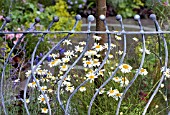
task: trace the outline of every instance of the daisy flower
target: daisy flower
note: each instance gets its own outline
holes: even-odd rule
[[[129,80],[125,77],[121,77],[120,86],[123,87],[127,86],[129,84]]]
[[[42,86],[41,89],[44,93],[47,89],[47,86]]]
[[[134,37],[132,39],[136,42],[140,41],[137,39],[139,38]]]
[[[65,65],[60,66],[60,70],[63,71],[67,71],[68,70],[68,66],[64,64]]]
[[[68,86],[64,89],[67,91],[71,93],[74,91],[74,86],[70,87],[72,86]]]
[[[45,98],[42,94],[38,97],[39,103],[47,104],[46,103]],[[48,98],[47,94],[44,95],[47,97],[47,101],[49,101],[49,96]]]
[[[118,55],[122,55],[123,53],[123,51],[118,50],[120,51],[116,52]]]
[[[147,75],[148,73],[146,69],[142,68],[141,69],[139,73],[141,75]]]
[[[53,67],[58,65],[62,62],[61,59],[56,59],[50,62],[49,63],[49,67]]]
[[[81,45],[86,45],[86,42],[84,41],[78,43]]]
[[[92,48],[98,52],[103,50],[105,48],[103,46],[98,43],[94,43],[94,46]]]
[[[82,88],[81,86],[79,90],[81,91],[79,92],[82,92],[86,91],[86,88],[82,86]]]
[[[41,113],[48,113],[48,109],[46,108],[41,108]]]
[[[90,81],[91,84],[93,82],[96,77],[97,79],[97,76],[93,73],[90,73],[86,74],[87,79],[91,80]]]
[[[148,54],[152,53],[150,51],[150,50],[145,49],[145,53]],[[140,52],[143,52],[143,49],[139,49]]]
[[[170,69],[168,67],[164,73],[164,75],[168,78],[170,78]]]
[[[109,91],[107,93],[109,97],[113,97],[114,96],[118,93],[120,92],[116,89],[114,89],[113,91],[112,86]]]
[[[100,63],[99,59],[93,59],[93,66],[100,66],[100,65],[101,61]]]
[[[104,93],[105,92],[105,88],[101,88],[103,89],[100,89],[99,94],[100,95]],[[95,90],[98,91],[98,89]]]
[[[72,45],[71,40],[67,40],[67,39],[63,41],[64,46],[65,44],[68,45]]]
[[[67,50],[69,51],[64,52],[64,55],[69,58],[73,58],[71,57],[74,56],[74,51]]]
[[[58,57],[59,57],[59,53],[55,54],[53,53],[48,56],[51,57],[54,59]]]
[[[98,41],[102,39],[101,38],[100,36],[93,35],[93,38]]]
[[[116,40],[121,40],[123,39],[119,36],[115,35]]]
[[[90,60],[84,60],[83,63],[84,68],[85,67],[89,67],[89,68],[93,67],[93,63],[92,59]]]
[[[130,65],[126,64],[123,64],[119,67],[123,73],[127,73],[131,72],[132,68]]]
[[[92,56],[97,55],[97,52],[94,50],[91,50],[87,51],[84,55],[89,57],[90,59],[91,57]]]
[[[78,52],[82,52],[84,48],[85,47],[81,47],[78,45],[79,46],[75,46],[75,51]]]
[[[33,88],[37,87],[37,85],[34,79],[33,82],[29,83],[28,86],[28,87],[32,87]],[[38,81],[40,80],[36,79],[38,83],[40,82]]]
[[[123,93],[121,93],[117,92],[115,96],[113,98],[116,100],[118,100],[119,97],[120,99]]]
[[[54,91],[51,89],[46,90],[50,93],[52,93]]]
[[[62,62],[64,63],[68,63],[70,60],[71,59],[67,57],[63,57],[65,58],[62,58]]]
[[[116,82],[120,82],[122,80],[118,77],[113,77],[113,79],[112,80]]]

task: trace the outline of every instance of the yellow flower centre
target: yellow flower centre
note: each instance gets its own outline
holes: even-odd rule
[[[145,70],[143,68],[139,71],[143,73]]]
[[[42,108],[43,111],[47,111],[47,108]]]
[[[130,67],[126,64],[124,64],[123,67],[124,69],[128,69]]]
[[[65,69],[66,67],[66,65],[63,65],[62,68]]]
[[[36,84],[35,80],[33,83],[32,81],[32,85],[35,85]]]
[[[91,79],[94,79],[94,76],[92,75],[88,77]]]
[[[100,48],[100,45],[97,45],[96,48]]]
[[[92,63],[89,61],[87,61],[86,64],[88,64],[88,65]]]
[[[114,90],[111,90],[108,92],[113,93],[114,93]]]
[[[45,101],[45,98],[43,97],[42,96],[41,101]]]

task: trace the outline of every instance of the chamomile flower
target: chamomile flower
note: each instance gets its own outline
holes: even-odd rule
[[[168,67],[165,72],[164,71],[164,75],[167,77],[165,78],[170,78],[170,69]]]
[[[111,54],[109,54],[109,59],[112,59],[113,57],[113,55]]]
[[[51,57],[54,59],[60,56],[59,55],[58,53],[56,54],[53,53],[48,56]]]
[[[86,45],[86,42],[84,41],[78,43],[81,45]]]
[[[79,90],[81,91],[79,92],[82,92],[86,91],[86,88],[82,86],[82,88],[81,86]]]
[[[98,75],[104,76],[104,73],[105,69],[101,69],[101,71],[100,69]]]
[[[90,59],[91,57],[92,56],[97,55],[97,52],[94,50],[91,50],[87,51],[84,55],[89,57]]]
[[[69,51],[64,52],[64,55],[69,58],[72,58],[74,55],[74,51],[73,51],[67,50]]]
[[[121,40],[123,39],[119,36],[115,35],[116,40]]]
[[[89,67],[89,68],[93,67],[93,60],[84,60],[83,63],[84,68],[85,67]]]
[[[100,95],[104,93],[105,92],[105,88],[101,88],[103,89],[100,89],[99,94]],[[97,92],[99,89],[96,89]]]
[[[103,47],[108,50],[108,43],[104,43],[104,46]],[[112,43],[111,44],[111,50],[116,47],[116,45]]]
[[[81,47],[78,45],[79,46],[75,46],[75,51],[78,52],[82,52],[84,48],[85,47]]]
[[[29,97],[27,100],[26,98],[26,103],[29,103],[30,101]]]
[[[112,86],[109,91],[107,91],[108,96],[111,97],[115,96],[118,92],[119,93],[120,92],[116,89],[114,89],[113,91]]]
[[[45,98],[42,94],[38,97],[39,103],[47,104],[46,103],[46,102]],[[47,97],[47,101],[49,101],[49,96],[48,98],[47,94],[44,95]]]
[[[49,63],[49,67],[53,67],[58,65],[62,62],[61,59],[56,59],[50,62]]]
[[[28,70],[25,74],[26,77],[29,77],[31,74],[32,73],[31,70]]]
[[[44,107],[45,108],[41,108],[41,113],[48,113],[48,109]]]
[[[102,39],[101,38],[100,36],[93,35],[93,38],[98,41]]]
[[[68,69],[68,65],[67,65],[63,64],[65,65],[60,66],[60,70],[63,71],[67,71]]]
[[[141,69],[139,73],[141,75],[147,75],[148,73],[146,69],[142,68]]]
[[[51,89],[46,90],[50,93],[52,93],[54,91]]]
[[[119,67],[123,73],[127,73],[131,72],[132,68],[130,65],[126,64],[121,64],[123,65],[119,65],[121,66]]]
[[[134,37],[132,39],[136,42],[140,41],[137,39],[139,38]]]
[[[120,99],[123,93],[121,93],[117,92],[115,96],[113,97],[116,101],[117,99],[118,101],[119,97]]]
[[[47,86],[41,86],[41,90],[44,92],[46,92],[47,88]]]
[[[120,86],[123,87],[127,86],[129,84],[129,80],[125,77],[121,77]]]
[[[113,79],[112,80],[116,82],[120,82],[122,80],[118,77],[113,77]]]
[[[118,55],[122,55],[123,53],[123,51],[119,50],[120,51],[116,52]]]
[[[44,70],[38,70],[37,73],[39,75],[47,75],[48,70],[46,69],[42,69]]]
[[[70,87],[72,86],[68,86],[64,89],[67,91],[71,93],[74,91],[74,86]]]
[[[72,45],[71,40],[67,40],[67,39],[63,41],[64,46],[65,44],[68,45]]]
[[[100,65],[101,61],[100,63],[99,59],[93,59],[93,66],[100,66]]]
[[[148,54],[150,54],[150,50],[145,49],[145,53]],[[143,52],[143,49],[139,49],[140,52]]]
[[[103,50],[104,49],[103,46],[98,43],[94,43],[94,46],[92,48],[98,52]]]
[[[68,63],[70,60],[71,59],[67,57],[63,57],[65,58],[62,58],[62,62],[64,63]]]
[[[97,76],[93,73],[90,73],[86,74],[87,79],[91,80],[90,81],[91,84],[93,82],[96,77],[97,79]]]
[[[28,87],[32,87],[33,88],[37,87],[37,85],[34,79],[33,82],[29,83],[28,86]],[[38,81],[40,80],[36,79],[38,83],[40,82]]]

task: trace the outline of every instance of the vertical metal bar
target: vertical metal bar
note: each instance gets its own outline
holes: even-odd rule
[[[148,102],[145,107],[143,112],[142,115],[145,115],[149,106],[152,101],[154,97],[157,93],[162,83],[165,78],[165,75],[163,74],[160,79],[159,83],[153,93],[148,101]],[[164,73],[166,71],[168,62],[168,50],[166,41],[163,34],[160,34],[161,37],[164,43],[165,53],[165,58],[164,69]],[[154,22],[158,29],[158,32],[162,32],[162,31],[156,19],[156,15],[155,14],[151,14],[150,17]]]
[[[129,89],[135,81],[137,78],[141,69],[142,69],[143,63],[144,65],[145,53],[146,48],[145,45],[145,37],[143,33],[142,35],[142,41],[143,45],[142,43],[143,51],[142,57],[141,61],[140,66],[137,71],[134,77],[130,82],[123,92],[123,93],[119,101],[117,106],[116,115],[120,115],[119,114],[120,107],[124,97],[125,97],[125,95]],[[143,32],[144,31],[140,20],[140,16],[139,15],[135,15],[134,18],[136,21],[137,19],[140,28],[140,32]]]
[[[6,109],[4,101],[3,90],[3,82],[5,74],[6,67],[11,56],[13,52],[16,47],[22,40],[25,35],[24,33],[19,39],[15,45],[14,45],[10,51],[6,60],[5,61],[3,68],[1,79],[1,93],[0,91],[1,95],[2,105],[3,106],[4,114],[7,115]],[[28,31],[34,27],[36,23],[37,24],[39,21],[38,17],[37,19],[36,17],[34,24],[33,22],[33,26],[32,24],[31,27],[26,30]]]

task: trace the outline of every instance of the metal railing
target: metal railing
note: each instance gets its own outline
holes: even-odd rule
[[[59,18],[58,17],[54,17],[52,22],[49,25],[47,30],[45,31],[32,31],[32,28],[34,28],[36,24],[40,22],[40,18],[36,18],[34,23],[27,30],[23,32],[7,32],[3,31],[3,30],[6,25],[6,24],[10,22],[10,18],[7,17],[2,25],[0,29],[0,33],[1,35],[12,34],[22,34],[22,35],[14,46],[13,46],[8,55],[3,66],[3,68],[1,76],[1,88],[0,92],[3,109],[5,115],[7,115],[6,107],[5,106],[3,90],[5,73],[6,67],[9,62],[9,60],[15,48],[19,45],[26,34],[42,34],[41,38],[40,38],[35,47],[31,57],[31,72],[32,74],[28,77],[24,90],[24,106],[28,115],[30,115],[29,109],[28,109],[26,101],[26,96],[29,80],[30,82],[31,76],[32,76],[42,94],[45,98],[45,100],[47,104],[49,112],[49,115],[52,115],[50,104],[46,96],[42,90],[38,82],[34,73],[36,70],[42,63],[52,52],[52,51],[67,39],[73,34],[86,34],[87,36],[86,44],[82,52],[64,74],[60,81],[59,80],[56,96],[59,103],[61,107],[65,114],[65,115],[69,114],[69,107],[71,100],[75,94],[76,94],[80,87],[86,84],[89,80],[90,79],[88,79],[83,82],[77,87],[75,89],[71,94],[68,99],[64,108],[63,103],[63,102],[61,98],[60,97],[60,91],[62,83],[67,76],[68,74],[71,70],[83,56],[87,50],[91,34],[107,34],[108,44],[108,49],[105,56],[100,65],[94,73],[95,74],[97,74],[103,67],[110,53],[111,47],[111,35],[123,35],[124,48],[122,57],[121,57],[118,65],[114,71],[113,71],[111,76],[105,81],[103,83],[95,93],[92,98],[89,105],[88,110],[88,115],[90,115],[91,111],[91,108],[96,97],[99,93],[100,89],[101,89],[108,84],[115,75],[120,67],[124,60],[126,55],[127,45],[126,41],[127,37],[127,35],[132,34],[130,35],[138,34],[142,36],[142,46],[143,52],[142,57],[139,68],[133,78],[128,85],[124,90],[122,95],[119,101],[117,106],[116,115],[119,115],[120,108],[123,100],[127,92],[137,78],[141,69],[143,66],[145,58],[145,48],[146,50],[145,41],[145,35],[158,35],[162,38],[164,45],[165,52],[164,71],[165,72],[167,68],[168,60],[168,50],[166,40],[164,37],[164,34],[170,34],[170,31],[162,31],[158,23],[155,15],[151,13],[150,17],[153,21],[155,23],[155,27],[157,31],[144,31],[143,27],[140,20],[140,16],[139,15],[135,15],[134,19],[138,22],[140,29],[140,31],[125,31],[124,26],[121,15],[116,15],[116,20],[120,22],[121,30],[123,31],[111,31],[108,29],[108,25],[106,21],[105,15],[101,15],[100,18],[103,22],[105,26],[106,30],[107,31],[91,31],[91,24],[94,19],[94,16],[90,15],[88,17],[88,22],[87,31],[75,31],[75,29],[78,23],[81,19],[81,15],[76,15],[75,19],[76,21],[71,31],[50,31],[50,29],[54,23],[58,22]],[[58,34],[60,33],[66,33],[68,34],[64,37],[47,52],[37,64],[36,66],[33,66],[35,55],[39,45],[47,34]],[[143,115],[145,115],[147,111],[149,106],[157,93],[165,77],[163,73],[158,84],[146,105],[143,112]]]

